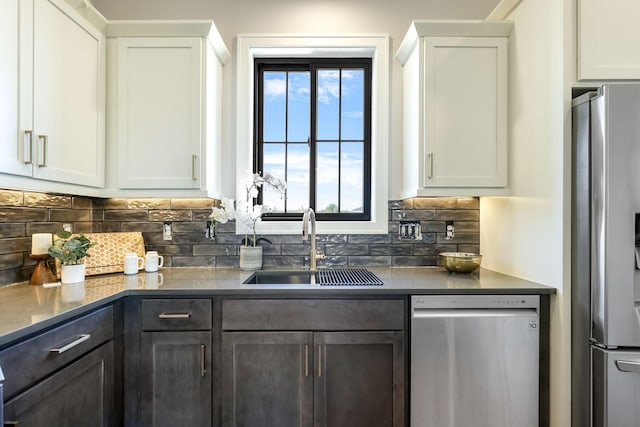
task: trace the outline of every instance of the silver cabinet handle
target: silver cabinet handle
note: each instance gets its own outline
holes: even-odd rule
[[[58,348],[53,348],[49,350],[52,354],[53,353],[61,354],[69,350],[90,339],[91,335],[89,334],[81,334],[77,339],[66,345],[62,347]]]
[[[197,155],[193,154],[192,157],[192,180],[196,181],[197,180],[196,171],[196,165]]]
[[[206,348],[205,344],[201,344],[201,377],[204,377],[206,374]]]
[[[620,371],[625,372],[640,373],[640,362],[627,361],[621,360],[617,360],[615,363],[617,367]]]
[[[187,319],[191,317],[191,312],[185,313],[169,313],[163,312],[158,315],[158,318],[163,319]]]
[[[47,153],[48,139],[47,135],[38,135],[38,140],[42,142],[42,161],[37,164],[38,167],[46,167],[47,165]]]
[[[427,156],[428,162],[429,164],[428,179],[432,179],[433,177],[433,161],[434,163],[433,156],[434,158],[433,153],[428,153]]]
[[[305,377],[308,377],[309,375],[309,347],[306,343],[305,345]]]
[[[322,375],[322,346],[318,346],[318,377],[321,377]]]
[[[25,157],[24,164],[27,165],[31,165],[33,161],[33,131],[31,130],[25,130],[24,133],[25,139],[24,143],[28,141],[28,147],[29,157],[27,161]]]

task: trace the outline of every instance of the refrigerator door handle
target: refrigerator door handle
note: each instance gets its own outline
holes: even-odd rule
[[[640,373],[640,362],[628,361],[620,360],[616,360],[615,363],[618,369],[623,372],[627,372]]]

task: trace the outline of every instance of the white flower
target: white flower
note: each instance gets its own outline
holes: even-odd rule
[[[216,207],[212,207],[212,212],[209,218],[216,222],[223,223],[227,222],[235,217],[234,204],[233,199],[223,198],[221,202],[221,208]]]

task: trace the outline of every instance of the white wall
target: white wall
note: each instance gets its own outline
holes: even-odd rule
[[[484,19],[499,0],[278,0],[232,0],[226,1],[200,0],[91,0],[95,7],[109,19],[213,19],[233,57],[225,67],[223,101],[223,140],[227,144],[222,148],[225,158],[235,159],[234,141],[235,129],[234,113],[235,109],[234,97],[235,51],[236,35],[243,33],[361,33],[389,34],[391,39],[391,105],[389,197],[393,199],[400,198],[401,184],[402,153],[399,149],[402,139],[402,69],[398,61],[393,58],[410,24],[413,19]],[[235,162],[225,162],[223,177],[227,179],[224,190],[225,194],[234,194]]]
[[[481,199],[481,250],[484,267],[558,288],[556,296],[552,297],[551,320],[551,427],[570,427],[570,154],[569,108],[570,90],[567,80],[571,50],[567,36],[572,24],[569,2],[556,0],[524,0],[505,17],[515,22],[510,53],[510,117],[509,122],[510,160],[510,184],[513,197]]]

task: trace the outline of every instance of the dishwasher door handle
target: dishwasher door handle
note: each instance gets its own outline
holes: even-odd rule
[[[475,308],[455,309],[457,308],[445,309],[417,308],[413,308],[412,318],[494,318],[499,317],[503,318],[512,317],[537,317],[538,315],[536,308],[506,309],[481,309]]]

